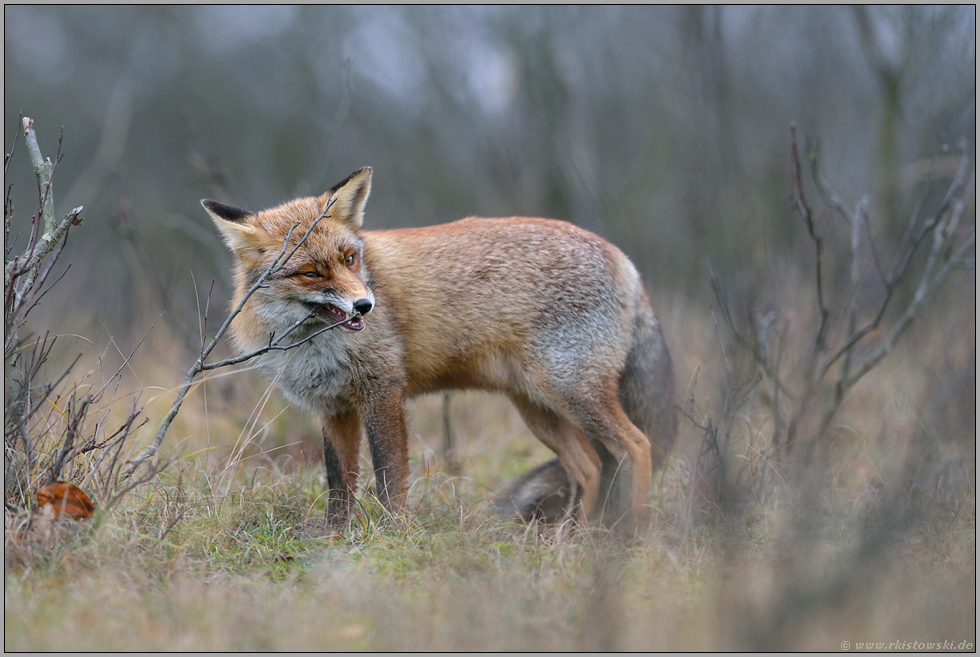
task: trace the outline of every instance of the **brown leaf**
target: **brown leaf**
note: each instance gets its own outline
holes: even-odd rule
[[[75,519],[92,516],[95,510],[94,505],[81,489],[71,484],[63,482],[56,482],[39,487],[36,494],[38,505],[42,507],[47,504],[51,504],[54,509],[56,517],[67,515]]]

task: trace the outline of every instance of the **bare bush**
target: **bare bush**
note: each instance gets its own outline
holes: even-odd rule
[[[88,488],[102,508],[112,508],[125,494],[155,478],[171,461],[160,461],[157,450],[192,386],[201,373],[244,362],[271,350],[289,350],[340,324],[329,325],[301,340],[290,343],[286,339],[303,321],[280,334],[271,336],[267,345],[248,354],[211,363],[205,362],[250,297],[269,277],[281,269],[322,219],[329,216],[329,206],[290,250],[289,234],[278,257],[225,320],[208,343],[202,342],[200,355],[188,371],[172,405],[148,446],[130,459],[130,438],[149,421],[135,400],[122,416],[112,408],[119,402],[122,374],[137,350],[132,352],[113,373],[105,372],[101,355],[96,366],[86,373],[77,373],[78,357],[53,381],[45,372],[56,338],[49,335],[39,338],[23,330],[29,313],[59,279],[47,285],[49,275],[54,271],[71,226],[80,224],[81,207],[75,208],[59,222],[55,222],[52,180],[60,156],[53,162],[42,157],[30,118],[23,118],[23,126],[33,167],[38,179],[39,201],[24,254],[12,257],[13,242],[9,236],[14,210],[9,187],[5,201],[5,378],[8,384],[5,399],[5,494],[7,510],[24,516],[34,505],[38,487],[66,479]],[[9,166],[16,144],[16,137],[4,165]],[[205,309],[204,332],[207,328],[207,313]]]
[[[38,488],[58,481],[69,481],[87,489],[103,510],[113,507],[127,492],[155,477],[167,465],[156,461],[138,478],[126,481],[121,477],[131,437],[147,422],[136,400],[121,414],[114,408],[120,401],[121,375],[133,354],[112,374],[104,370],[102,356],[89,372],[77,372],[81,356],[76,357],[57,377],[48,376],[49,363],[57,338],[46,333],[42,336],[27,330],[28,315],[67,271],[51,282],[71,227],[80,225],[82,207],[75,207],[59,221],[54,216],[53,178],[60,160],[60,150],[53,163],[41,154],[31,118],[23,117],[21,127],[38,184],[38,204],[24,250],[19,256],[12,253],[18,237],[10,235],[14,211],[11,185],[7,187],[4,207],[5,251],[4,341],[5,411],[4,440],[5,503],[7,522],[24,522],[35,505]],[[17,136],[5,158],[5,176],[12,161],[17,142]]]
[[[748,330],[739,327],[716,276],[712,282],[725,322],[737,344],[749,353],[773,390],[767,400],[774,422],[773,443],[782,453],[802,452],[806,462],[825,434],[849,392],[890,353],[954,270],[974,267],[975,225],[963,220],[975,191],[975,170],[962,143],[960,166],[937,209],[923,219],[920,206],[909,212],[903,237],[887,262],[880,252],[868,219],[868,197],[862,197],[851,211],[820,172],[816,152],[808,153],[813,183],[822,201],[842,219],[849,229],[849,240],[835,242],[820,232],[805,191],[799,143],[794,123],[790,129],[793,209],[803,221],[814,250],[815,323],[803,329],[810,333],[802,351],[791,364],[779,337],[785,326],[778,313],[751,315]],[[831,263],[848,263],[846,281],[834,281],[828,268]],[[872,302],[863,302],[861,294],[873,286],[881,289]],[[877,281],[867,281],[869,269]]]
[[[791,210],[799,217],[812,253],[812,278],[784,308],[769,300],[767,307],[749,303],[744,315],[735,311],[720,278],[711,270],[711,280],[721,326],[717,326],[727,373],[719,408],[703,410],[690,394],[686,414],[702,438],[702,451],[689,476],[690,500],[700,497],[710,508],[734,510],[744,501],[762,502],[768,493],[792,476],[798,491],[826,484],[827,467],[817,467],[814,456],[826,452],[831,442],[831,428],[845,400],[858,383],[883,362],[955,271],[974,268],[975,224],[967,219],[975,195],[975,169],[962,143],[957,173],[931,213],[925,214],[927,189],[917,206],[909,210],[902,238],[886,257],[869,221],[869,197],[860,198],[851,209],[841,200],[819,168],[817,152],[803,153],[795,124],[790,126]],[[747,425],[736,427],[750,407],[765,409],[768,440],[756,440],[758,431]],[[814,190],[825,211],[818,216],[808,199]],[[803,159],[809,163],[812,185],[805,184]],[[931,473],[909,472],[921,481],[935,480]],[[733,442],[732,433],[744,431],[749,435]],[[817,461],[834,468],[834,459],[822,458]],[[803,305],[810,300],[815,306],[810,312]]]
[[[724,363],[720,402],[703,407],[691,389],[685,411],[701,440],[701,450],[687,472],[687,526],[697,520],[724,529],[716,534],[728,559],[737,563],[745,553],[730,548],[752,535],[752,508],[762,507],[770,520],[777,503],[787,510],[780,530],[766,539],[774,544],[775,575],[768,600],[733,611],[734,640],[742,649],[775,650],[790,644],[817,618],[834,614],[844,600],[858,605],[872,599],[868,592],[898,570],[916,528],[928,527],[929,541],[942,542],[958,518],[975,509],[975,448],[943,451],[942,444],[967,442],[975,420],[975,343],[967,336],[930,345],[929,355],[944,362],[942,375],[923,373],[933,380],[913,413],[952,435],[937,439],[926,425],[906,437],[886,436],[882,451],[895,458],[897,475],[885,480],[870,461],[861,486],[849,489],[839,483],[864,461],[840,450],[842,429],[862,413],[858,384],[881,365],[930,306],[948,313],[961,295],[948,294],[954,271],[974,268],[975,222],[968,216],[975,206],[975,167],[962,144],[957,171],[940,197],[925,189],[917,205],[909,209],[901,238],[892,245],[873,231],[867,195],[849,208],[820,171],[816,151],[804,152],[794,125],[790,127],[791,204],[811,253],[801,256],[813,265],[803,286],[787,284],[791,299],[734,302],[713,270],[709,272],[717,306],[713,310]],[[911,379],[882,376],[868,387],[884,390]],[[937,407],[966,417],[934,419]],[[818,214],[808,200],[814,192],[823,206]],[[943,332],[935,321],[923,323],[928,333]],[[803,179],[804,160],[809,163],[810,183]],[[847,399],[859,400],[841,412]]]

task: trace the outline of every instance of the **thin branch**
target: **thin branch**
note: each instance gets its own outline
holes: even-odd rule
[[[205,343],[207,332],[207,324],[210,306],[210,301],[212,296],[215,283],[214,279],[212,279],[208,294],[206,298],[205,310],[203,320],[203,325],[201,331],[201,338],[200,353],[203,355],[205,347]]]
[[[25,261],[23,257],[13,259],[5,268],[5,284],[9,284],[11,277],[18,277],[38,266],[43,259],[47,257],[66,233],[70,225],[78,225],[80,221],[77,216],[83,211],[83,206],[78,206],[70,211],[55,227],[51,232],[45,232],[38,242],[37,246]]]
[[[816,161],[814,165],[813,177],[822,198],[826,203],[832,207],[850,224],[854,221],[848,209],[844,203],[824,178],[816,169]]]
[[[708,263],[711,286],[726,324],[738,343],[750,353],[755,361],[774,384],[779,392],[791,400],[795,400],[795,396],[784,386],[777,369],[759,348],[758,344],[747,339],[736,327],[719,281]]]
[[[312,312],[310,315],[292,325],[277,338],[271,340],[268,345],[243,355],[208,364],[202,366],[202,371],[209,371],[227,366],[241,363],[271,351],[287,351],[295,348],[330,330],[349,322],[353,318],[346,318],[333,324],[323,327],[302,339],[287,345],[281,345],[280,342],[304,322],[316,314]],[[359,316],[359,313],[355,313],[354,317]]]
[[[6,181],[6,177],[9,166],[16,148],[17,141],[21,130],[21,126],[17,126],[19,127],[14,131],[14,137],[12,142],[10,152],[5,153],[4,162],[4,178]]]
[[[860,258],[861,234],[862,221],[861,216],[867,212],[867,196],[864,196],[857,206],[851,225],[851,287],[850,304],[848,320],[848,335],[853,335],[857,324],[858,302],[858,296],[861,280]],[[851,364],[851,357],[852,353],[849,349],[845,354],[835,387],[836,391],[836,400],[839,405],[843,397],[844,392],[843,383],[847,380]]]
[[[824,202],[832,207],[850,224],[857,222],[862,222],[866,229],[869,246],[876,269],[883,283],[886,281],[874,241],[870,225],[867,206],[869,202],[866,195],[860,200],[854,214],[851,215],[846,205],[819,171],[819,161],[814,154],[811,167],[813,179]]]
[[[934,278],[931,275],[937,260],[946,242],[943,227],[934,232],[933,245],[918,287],[913,299],[892,330],[887,340],[868,356],[862,364],[843,384],[843,393],[848,390],[890,352],[898,339],[910,325],[920,307],[924,302],[960,263],[975,244],[976,234],[972,233]]]
[[[902,241],[896,259],[885,283],[885,294],[874,317],[857,330],[849,332],[849,336],[842,346],[825,362],[821,369],[820,375],[821,379],[838,359],[850,351],[854,345],[879,326],[889,306],[894,294],[905,274],[914,254],[927,234],[941,224],[943,214],[951,208],[956,222],[965,207],[965,199],[969,197],[973,188],[975,177],[975,168],[969,182],[965,182],[966,168],[962,162],[959,171],[951,184],[950,189],[936,214],[922,226],[915,236],[911,237],[914,227],[910,224]],[[948,226],[955,222],[952,218],[946,225],[945,232],[950,233]]]
[[[966,208],[966,204],[968,200],[973,194],[975,187],[976,170],[975,167],[971,173],[970,178],[963,192],[951,203],[950,219],[943,228],[944,237],[948,239],[956,232],[961,217]]]
[[[122,472],[122,477],[129,477],[144,462],[156,454],[170,425],[177,415],[186,396],[198,375],[202,372],[245,361],[272,350],[290,349],[304,343],[323,332],[338,326],[343,322],[326,327],[302,340],[284,347],[280,347],[277,340],[270,338],[270,344],[244,357],[229,359],[211,365],[204,362],[226,333],[234,319],[240,314],[246,303],[256,291],[265,286],[265,281],[271,276],[283,270],[287,262],[306,241],[317,225],[325,218],[331,216],[329,212],[336,199],[331,199],[321,213],[314,221],[290,251],[289,246],[291,236],[300,223],[294,223],[290,228],[283,242],[282,249],[269,266],[248,290],[223,323],[210,342],[202,351],[198,358],[188,371],[169,412],[162,422],[152,443],[131,461]],[[280,340],[301,323],[299,321],[280,337]]]
[[[140,485],[149,482],[166,469],[177,459],[171,458],[161,463],[157,459],[151,462],[148,469],[142,476],[135,478],[130,478],[126,485],[116,490],[103,505],[103,510],[108,511],[112,508],[128,493]],[[122,475],[124,479],[131,477],[132,472],[127,473],[125,471]]]
[[[824,299],[823,280],[823,241],[816,231],[811,210],[805,199],[801,174],[799,150],[796,132],[797,126],[793,121],[790,125],[791,166],[791,174],[793,185],[792,193],[793,205],[802,217],[815,248],[816,262],[816,281],[818,304],[821,317],[821,323],[815,340],[814,351],[819,352],[823,346],[830,313]]]
[[[50,192],[50,184],[54,166],[49,158],[44,158],[40,150],[35,132],[33,128],[33,120],[28,117],[22,117],[22,125],[25,135],[25,140],[32,166],[38,181],[39,190],[44,190],[41,195],[43,200],[41,205],[44,230],[45,234],[55,229],[53,215],[53,198]]]
[[[149,418],[144,418],[135,428],[132,425],[142,412],[142,408],[136,409],[134,400],[132,410],[123,425],[113,434],[103,441],[104,449],[94,461],[90,469],[90,476],[98,473],[101,465],[107,455],[112,451],[114,455],[112,463],[110,467],[110,475],[118,458],[119,452],[123,442],[135,431],[139,429],[149,421]],[[109,476],[106,482],[107,487],[113,477]],[[112,450],[118,446],[118,449]],[[109,488],[106,488],[106,494]]]
[[[725,347],[723,338],[720,327],[714,313],[714,309],[712,305],[709,309],[713,320],[716,326],[716,330],[721,348],[723,357],[729,377],[729,382],[730,386],[735,387],[734,378],[731,367]]]
[[[859,202],[858,209],[860,213],[854,217],[861,222],[866,232],[867,236],[868,244],[874,266],[880,281],[884,284],[887,280],[883,269],[877,247],[875,243],[874,236],[871,228],[869,212],[869,200],[866,194]]]
[[[133,349],[128,357],[125,357],[123,361],[117,369],[115,373],[103,382],[102,386],[95,394],[95,398],[100,398],[110,383],[114,380],[120,380],[120,375],[123,369],[129,366],[137,351],[148,337],[155,327],[156,321],[151,326]],[[121,351],[117,346],[117,351],[122,355]],[[100,357],[100,370],[101,369],[101,355]]]
[[[975,246],[976,236],[975,231],[971,231],[970,235],[957,251],[946,263],[944,267],[928,285],[925,291],[925,295],[928,296],[934,292],[950,273],[962,263],[966,261],[966,257],[970,249]]]
[[[56,285],[67,275],[71,265],[69,264],[65,269],[51,285],[41,290],[40,294],[33,301],[31,305],[24,313],[23,317],[26,318],[27,314],[40,304],[41,299]],[[56,261],[57,255],[51,261],[47,269],[42,274],[38,282],[38,290],[43,287],[48,274],[53,267]]]

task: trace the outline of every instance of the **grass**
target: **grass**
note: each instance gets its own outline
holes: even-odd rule
[[[802,520],[776,510],[761,511],[742,526],[722,532],[703,526],[688,532],[665,518],[627,545],[596,529],[579,530],[570,536],[497,518],[480,509],[478,494],[464,481],[457,485],[459,507],[431,495],[408,520],[392,520],[372,501],[342,535],[325,537],[305,527],[310,508],[318,516],[314,467],[283,478],[255,472],[224,497],[216,499],[202,480],[162,481],[152,496],[55,542],[34,548],[7,568],[5,586],[5,650],[622,650],[733,649],[767,644],[755,634],[770,630],[786,649],[833,649],[843,640],[975,640],[975,513],[958,516],[934,533],[923,526],[883,549],[880,563],[866,571],[854,565],[862,535],[852,527],[835,527],[841,516]],[[170,506],[178,499],[183,520],[161,538]],[[796,610],[771,628],[784,603]],[[855,579],[838,592],[833,583],[844,577]]]
[[[70,523],[52,540],[21,538],[9,531],[5,548],[5,651],[295,650],[381,651],[404,650],[839,650],[842,642],[944,641],[976,643],[976,557],[975,434],[969,426],[942,424],[948,435],[935,436],[929,408],[942,407],[946,398],[933,399],[928,354],[902,349],[869,378],[839,416],[820,478],[791,480],[754,452],[770,425],[763,406],[749,401],[736,417],[727,465],[737,484],[732,501],[718,501],[704,458],[703,436],[684,420],[678,447],[650,493],[651,523],[629,542],[592,527],[564,531],[494,516],[487,502],[519,473],[548,457],[504,399],[471,393],[454,395],[451,416],[462,473],[449,475],[442,466],[442,395],[416,399],[411,411],[411,515],[393,519],[365,492],[356,518],[340,533],[322,526],[324,480],[315,422],[284,406],[276,394],[254,408],[241,400],[262,400],[265,385],[255,374],[213,378],[196,393],[174,427],[169,450],[181,457],[157,479],[133,492],[115,508],[83,523]],[[664,319],[665,333],[689,340],[674,347],[681,395],[701,367],[701,381],[693,392],[706,409],[716,408],[718,395],[703,372],[721,371],[713,322],[705,315],[677,303]],[[966,456],[966,476],[957,487],[933,481],[928,503],[915,503],[906,467],[923,440],[939,443],[938,462]],[[146,402],[147,407],[167,409],[166,392]],[[976,368],[969,348],[953,364]]]

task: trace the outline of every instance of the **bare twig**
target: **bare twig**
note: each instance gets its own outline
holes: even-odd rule
[[[731,367],[725,347],[723,338],[719,324],[715,315],[713,305],[709,308],[713,320],[715,324],[720,346],[728,375],[730,385],[734,388],[734,378]]]
[[[971,234],[935,277],[930,277],[937,258],[945,242],[941,235],[941,231],[935,231],[934,245],[921,280],[912,301],[897,322],[888,337],[844,383],[844,391],[848,390],[892,350],[896,342],[912,322],[922,304],[963,260],[975,244],[975,233]]]
[[[958,222],[961,214],[965,208],[965,203],[972,193],[975,182],[975,169],[968,182],[966,182],[966,167],[962,162],[960,169],[938,211],[915,234],[914,227],[910,224],[903,239],[891,271],[885,283],[885,293],[873,318],[856,330],[850,331],[846,340],[826,361],[820,369],[820,378],[824,376],[838,359],[851,351],[855,345],[880,325],[898,287],[904,278],[913,256],[926,234],[938,226],[943,225],[946,233],[952,233],[948,226]],[[950,221],[942,224],[942,219],[947,210],[952,210]],[[943,248],[934,244],[934,250]],[[968,158],[964,157],[964,162],[968,165]],[[943,241],[947,241],[947,237],[942,237]],[[965,258],[966,252],[961,256]]]
[[[54,218],[54,202],[51,187],[51,180],[56,164],[49,159],[42,156],[33,127],[33,120],[24,116],[22,123],[25,134],[25,139],[34,170],[38,180],[39,188],[43,190],[42,201],[42,212],[43,232],[36,245],[32,244],[25,262],[19,258],[7,263],[5,267],[5,288],[10,286],[12,273],[16,269],[25,272],[37,267],[41,260],[47,257],[65,234],[69,226],[76,223],[83,208],[80,206],[73,209],[58,223]]]
[[[272,336],[268,345],[262,347],[246,354],[216,362],[202,365],[202,371],[209,371],[227,366],[241,363],[271,351],[288,351],[308,342],[320,335],[350,321],[353,318],[347,318],[319,329],[313,333],[298,341],[285,345],[279,343],[289,335],[304,322],[316,314],[311,312],[307,317],[291,326],[278,337]]]
[[[851,285],[850,306],[848,320],[848,335],[852,335],[856,330],[858,307],[858,298],[861,279],[860,258],[862,215],[867,213],[867,195],[859,202],[851,223],[851,264],[850,281]],[[847,379],[851,363],[851,351],[847,351],[844,357],[835,388],[838,404],[842,399],[845,391],[843,385]]]
[[[21,129],[21,125],[18,125],[18,129],[15,130],[14,137],[12,141],[11,148],[9,152],[5,154],[4,163],[4,176],[6,177],[7,172],[14,153]]]
[[[791,173],[793,185],[792,192],[793,206],[800,214],[803,219],[815,248],[816,272],[816,282],[818,305],[821,317],[821,321],[814,345],[814,351],[818,352],[823,348],[830,312],[824,299],[823,278],[823,241],[816,231],[811,210],[805,199],[800,168],[800,160],[798,144],[796,133],[797,127],[793,121],[790,125]]]
[[[325,218],[331,216],[329,212],[335,200],[332,199],[313,222],[296,244],[290,250],[289,245],[292,234],[300,223],[294,223],[290,228],[283,242],[282,249],[269,266],[252,285],[222,324],[210,342],[201,352],[198,358],[188,371],[168,414],[164,418],[152,443],[131,461],[122,472],[123,477],[129,477],[143,463],[156,454],[170,425],[177,415],[186,396],[199,374],[221,367],[241,363],[270,351],[292,349],[307,342],[325,331],[332,329],[350,320],[350,318],[323,328],[301,340],[287,345],[281,345],[282,340],[313,315],[313,312],[307,317],[291,326],[279,336],[270,336],[269,344],[250,353],[209,364],[205,361],[226,333],[234,319],[240,314],[246,303],[254,293],[264,286],[269,277],[283,270],[286,264],[295,253],[306,241],[317,225]]]
[[[708,263],[710,283],[719,307],[726,325],[738,344],[746,349],[781,394],[792,400],[796,397],[786,387],[779,374],[778,369],[771,361],[758,343],[749,340],[737,329],[719,280]]]
[[[172,464],[176,458],[171,458],[161,463],[157,458],[151,461],[146,471],[140,477],[132,477],[131,471],[128,475],[124,472],[122,477],[129,480],[125,484],[109,497],[102,507],[107,511],[114,507],[127,493],[139,486],[150,481]]]

